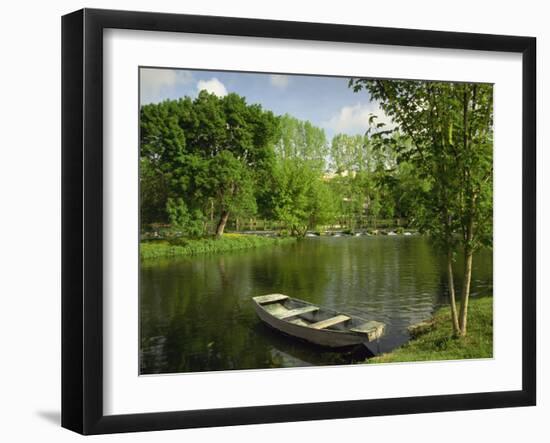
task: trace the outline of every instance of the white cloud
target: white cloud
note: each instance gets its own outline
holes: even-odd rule
[[[222,97],[228,94],[227,90],[224,84],[216,78],[213,78],[209,80],[202,80],[198,81],[197,86],[198,91],[205,90],[210,93],[219,96],[217,97]]]
[[[290,80],[288,76],[287,75],[283,75],[273,74],[275,75],[270,75],[270,84],[280,89],[285,89],[288,85]]]
[[[143,68],[140,72],[140,85],[141,99],[142,103],[147,103],[161,100],[169,97],[174,87],[191,83],[193,79],[192,73],[189,71],[170,69]]]
[[[369,120],[372,114],[377,116],[376,123],[386,123],[388,129],[395,126],[391,119],[375,103],[363,104],[357,103],[357,104],[343,107],[323,125],[337,133],[345,133],[350,135],[363,134],[369,129]]]

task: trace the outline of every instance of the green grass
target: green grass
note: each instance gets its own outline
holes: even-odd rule
[[[435,313],[432,325],[419,333],[406,344],[389,353],[378,356],[368,360],[368,363],[380,363],[422,361],[447,360],[481,358],[491,358],[493,354],[493,297],[482,297],[480,298],[471,298],[469,302],[468,329],[466,337],[462,338],[453,338],[450,316],[450,307],[443,307]]]
[[[267,237],[251,235],[231,234],[225,234],[219,239],[211,237],[196,239],[181,238],[168,240],[162,240],[142,241],[140,245],[140,257],[143,259],[150,259],[183,256],[189,256],[207,253],[216,253],[248,249],[260,247],[287,244],[295,241],[295,238],[283,237]]]

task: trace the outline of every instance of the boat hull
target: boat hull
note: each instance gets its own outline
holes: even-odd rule
[[[292,336],[323,347],[338,348],[353,346],[368,342],[368,338],[364,335],[356,334],[349,332],[329,330],[330,329],[317,330],[276,318],[263,309],[260,304],[255,303],[255,309],[258,316],[261,320],[273,328],[288,335]]]

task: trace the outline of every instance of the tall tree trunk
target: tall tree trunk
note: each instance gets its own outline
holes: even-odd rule
[[[462,336],[465,336],[467,332],[467,326],[468,304],[470,292],[471,274],[472,270],[473,253],[469,247],[465,253],[465,257],[464,274],[462,292],[461,302],[460,323],[460,332]]]
[[[456,304],[456,297],[455,292],[453,271],[452,260],[452,253],[450,249],[447,254],[447,266],[448,280],[450,299],[451,310],[452,322],[453,334],[457,336],[460,332],[460,328],[458,318],[458,314]]]
[[[222,211],[220,219],[217,225],[216,232],[216,237],[219,238],[223,235],[224,230],[229,216],[229,212],[227,211]]]
[[[464,265],[463,282],[461,298],[461,308],[459,322],[461,336],[466,336],[467,332],[467,325],[468,305],[470,289],[473,253],[471,245],[473,229],[472,222],[472,211],[466,212],[470,217],[464,233]],[[469,92],[465,86],[463,94],[463,143],[464,151],[468,153],[469,147],[469,134],[468,125],[469,123],[468,114]],[[468,184],[468,168],[464,165],[463,174],[464,185]],[[473,199],[468,201],[468,209],[472,209]]]

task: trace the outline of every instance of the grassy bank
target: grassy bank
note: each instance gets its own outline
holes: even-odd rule
[[[267,237],[251,235],[231,234],[225,234],[222,238],[216,239],[211,237],[198,239],[191,239],[181,238],[169,240],[162,240],[142,241],[140,245],[140,258],[145,259],[160,258],[182,256],[188,256],[205,253],[216,253],[248,249],[260,247],[287,244],[295,241],[295,238],[283,237]]]
[[[381,363],[415,361],[468,359],[473,358],[491,358],[493,354],[493,297],[483,297],[481,298],[471,298],[469,303],[468,332],[466,338],[452,338],[452,330],[450,316],[450,307],[443,307],[436,312],[430,325],[420,329],[408,343],[390,353],[380,355],[369,360],[368,363]]]

